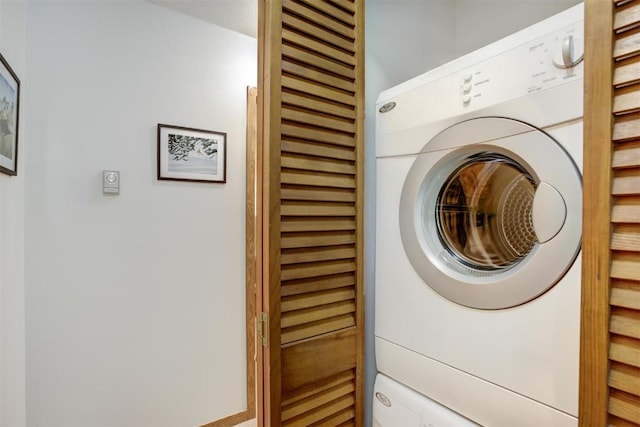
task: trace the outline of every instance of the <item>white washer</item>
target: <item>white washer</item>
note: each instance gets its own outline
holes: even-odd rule
[[[478,427],[478,425],[458,414],[419,394],[382,374],[378,374],[375,378],[372,423],[374,427]]]
[[[376,360],[379,371],[480,424],[490,426],[577,426],[578,402],[580,275],[583,65],[582,58],[583,8],[581,4],[524,30],[382,93],[379,97],[376,130],[377,173],[376,278]]]

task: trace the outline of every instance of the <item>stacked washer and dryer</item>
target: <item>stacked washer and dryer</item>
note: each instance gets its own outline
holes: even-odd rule
[[[375,345],[378,374],[375,385],[373,409],[374,426],[388,427],[485,425],[490,426],[577,426],[579,354],[582,135],[583,87],[583,7],[579,5],[382,93],[377,102],[376,147],[377,156],[376,293]]]

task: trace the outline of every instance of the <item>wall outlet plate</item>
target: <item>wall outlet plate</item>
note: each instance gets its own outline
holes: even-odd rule
[[[103,193],[110,194],[118,194],[119,192],[120,180],[120,176],[119,171],[103,170]]]

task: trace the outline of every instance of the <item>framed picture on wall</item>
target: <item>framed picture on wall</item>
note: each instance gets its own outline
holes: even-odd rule
[[[18,137],[20,82],[18,78],[3,56],[0,53],[0,172],[13,176],[17,175]]]
[[[226,133],[164,124],[158,124],[157,132],[158,140],[158,180],[176,180],[200,182],[226,183]]]

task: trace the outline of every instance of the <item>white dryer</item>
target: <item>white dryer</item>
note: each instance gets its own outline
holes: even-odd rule
[[[579,352],[581,204],[583,68],[582,56],[583,8],[580,4],[564,12],[380,94],[376,128],[377,175],[376,276],[376,360],[379,371],[477,423],[489,426],[577,426]]]

